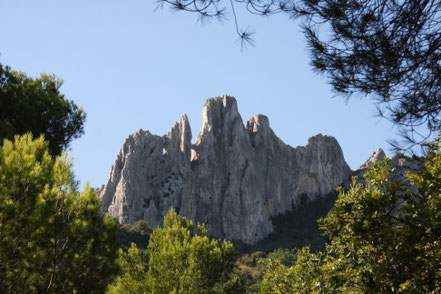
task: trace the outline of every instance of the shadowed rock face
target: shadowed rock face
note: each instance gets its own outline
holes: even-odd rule
[[[129,136],[120,151],[110,173],[110,177],[100,197],[103,204],[103,211],[118,218],[119,222],[131,224],[140,219],[146,220],[150,226],[160,226],[170,207],[175,207],[180,214],[194,221],[204,223],[212,236],[253,244],[262,239],[274,230],[270,219],[295,208],[302,196],[310,200],[327,194],[347,180],[351,176],[351,171],[344,159],[342,151],[335,138],[319,134],[309,139],[307,146],[294,148],[283,143],[272,131],[267,117],[263,115],[254,115],[245,126],[238,111],[236,100],[232,97],[225,96],[207,99],[202,112],[203,123],[194,145],[190,144],[192,136],[187,115],[182,116],[180,122],[175,124],[167,135],[161,137],[141,130]]]

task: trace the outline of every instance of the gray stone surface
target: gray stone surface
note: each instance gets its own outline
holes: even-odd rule
[[[408,181],[405,176],[407,172],[414,173],[418,172],[424,167],[424,163],[423,159],[417,156],[407,156],[401,153],[394,153],[389,159],[389,163],[392,169],[392,180]],[[371,164],[378,161],[383,160],[386,156],[383,150],[381,148],[375,151],[374,151],[370,158],[358,169],[353,172],[353,176],[357,177],[359,183],[364,183],[363,175],[367,172]],[[346,186],[346,188],[349,188],[349,180]]]
[[[129,136],[123,145],[111,170],[109,179],[100,197],[103,204],[103,211],[118,218],[119,222],[132,224],[139,219],[145,219],[151,227],[161,225],[164,216],[171,207],[175,207],[180,214],[198,222],[204,222],[208,230],[214,237],[239,240],[252,245],[273,231],[271,219],[296,207],[302,198],[312,200],[325,195],[349,179],[352,173],[345,161],[340,146],[334,137],[319,135],[309,138],[306,146],[294,148],[286,144],[275,135],[266,116],[262,115],[255,115],[244,125],[238,110],[236,101],[233,97],[223,96],[206,100],[202,114],[202,127],[197,137],[195,144],[191,144],[192,134],[187,116],[183,115],[179,123],[175,124],[167,135],[161,137],[141,130]]]

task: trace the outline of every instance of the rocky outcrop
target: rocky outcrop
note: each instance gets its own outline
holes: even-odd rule
[[[412,173],[416,173],[421,170],[424,166],[424,162],[422,158],[417,156],[407,156],[401,153],[395,153],[389,159],[389,163],[392,170],[391,180],[407,181],[406,174],[408,172]],[[364,174],[368,171],[370,166],[375,162],[383,160],[386,156],[383,150],[381,148],[375,151],[374,151],[370,158],[358,169],[353,172],[353,176],[357,176],[359,184],[365,182],[363,178]],[[349,180],[346,184],[346,188],[350,187],[349,186]]]
[[[140,219],[146,220],[150,226],[160,226],[164,216],[172,206],[181,214],[197,222],[204,222],[208,230],[213,236],[253,244],[273,231],[271,219],[295,208],[302,198],[309,200],[324,196],[349,179],[351,171],[344,159],[342,151],[335,138],[319,134],[309,139],[306,146],[294,148],[284,143],[272,131],[268,118],[263,115],[255,115],[244,125],[238,110],[236,100],[232,97],[225,96],[207,99],[202,112],[202,127],[194,144],[190,143],[192,136],[187,115],[182,116],[180,122],[175,124],[167,135],[159,136],[141,130],[129,136],[123,145],[111,170],[109,179],[101,195],[103,211],[118,218],[119,222],[131,224]]]

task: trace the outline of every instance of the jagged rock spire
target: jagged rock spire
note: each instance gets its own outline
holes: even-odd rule
[[[146,220],[150,226],[161,226],[163,217],[172,205],[181,214],[197,222],[203,222],[211,234],[216,237],[240,240],[250,245],[262,239],[273,231],[272,218],[291,210],[298,204],[301,197],[305,197],[310,200],[326,195],[349,178],[351,171],[345,161],[340,147],[335,138],[319,134],[309,139],[305,147],[292,148],[277,137],[270,127],[269,119],[261,114],[253,116],[245,126],[239,113],[236,98],[225,96],[206,99],[202,114],[202,127],[197,136],[195,144],[191,145],[191,131],[187,116],[183,115],[179,123],[175,124],[167,135],[161,137],[153,135],[146,131],[141,131],[129,136],[122,148],[112,168],[109,180],[100,196],[103,204],[103,211],[118,218],[121,223],[133,223],[140,218]]]

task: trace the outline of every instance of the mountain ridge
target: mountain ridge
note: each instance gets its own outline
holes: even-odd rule
[[[276,136],[270,126],[269,119],[261,114],[255,115],[244,124],[238,110],[235,97],[225,96],[206,99],[202,113],[202,126],[193,145],[191,141],[192,135],[188,117],[184,114],[165,136],[158,136],[142,130],[129,136],[123,145],[111,170],[109,179],[100,196],[103,211],[117,218],[123,224],[132,224],[142,218],[152,227],[161,226],[163,217],[171,207],[175,207],[181,214],[196,222],[205,223],[208,230],[214,237],[238,240],[247,244],[254,244],[274,231],[272,219],[296,208],[304,196],[308,201],[327,195],[350,178],[352,172],[344,159],[343,153],[336,139],[332,137],[319,134],[308,139],[307,146],[290,147]]]

